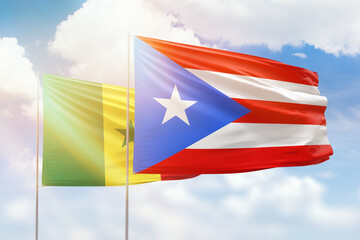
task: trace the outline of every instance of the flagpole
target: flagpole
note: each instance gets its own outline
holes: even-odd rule
[[[128,32],[128,63],[127,84],[127,99],[126,120],[126,196],[125,217],[125,240],[128,240],[129,220],[129,103],[129,98],[130,92],[129,94],[130,76],[130,35]]]
[[[36,207],[35,212],[36,210],[35,217],[35,240],[38,240],[38,197],[39,183],[38,179],[39,171],[39,93],[40,85],[39,72],[37,72],[37,114],[36,133]]]

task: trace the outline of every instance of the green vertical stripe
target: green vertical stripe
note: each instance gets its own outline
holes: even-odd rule
[[[43,129],[43,165],[42,184],[45,186],[105,186],[104,148],[103,131],[102,85],[98,83],[89,82],[48,75],[43,75],[43,104],[44,108]]]

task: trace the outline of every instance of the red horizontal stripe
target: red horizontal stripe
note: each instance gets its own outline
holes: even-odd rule
[[[309,145],[307,146],[273,147],[265,148],[226,149],[185,149],[176,154],[153,166],[142,171],[141,173],[182,174],[210,174],[233,173],[246,172],[277,167],[287,167],[311,165],[320,163],[329,159],[329,156],[334,154],[330,145]]]
[[[182,175],[176,174],[161,174],[161,181],[172,180],[180,180],[192,178],[196,177],[200,174],[180,174]]]
[[[143,37],[137,37],[145,42],[183,67],[187,68],[228,73],[283,81],[304,84],[314,86],[318,86],[318,77],[316,73],[309,70],[289,65],[276,61],[259,57],[244,54],[221,50],[190,45],[183,44],[154,39]]]
[[[327,106],[320,106],[300,104],[290,103],[276,102],[259,100],[239,99],[233,99],[242,105],[250,110],[251,112],[240,118],[235,121],[241,123],[267,123],[290,124],[301,124],[322,125],[326,125],[326,120],[324,114]]]

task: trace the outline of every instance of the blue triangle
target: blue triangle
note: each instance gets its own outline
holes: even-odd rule
[[[248,113],[249,110],[200,79],[179,65],[138,38],[135,38],[135,124],[134,157],[133,167],[135,172],[139,172],[156,164],[175,154],[219,129]],[[187,124],[178,117],[174,117],[162,124],[166,109],[158,102],[153,98],[170,98],[176,84],[182,100],[198,101],[185,110],[190,125]]]

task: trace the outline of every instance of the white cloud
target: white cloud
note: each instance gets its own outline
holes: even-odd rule
[[[352,107],[349,107],[350,112],[357,118],[358,118],[359,121],[360,119],[360,106],[356,106]]]
[[[3,210],[2,211],[6,218],[11,221],[18,222],[26,222],[32,217],[33,211],[34,205],[33,207],[33,202],[26,198],[21,198],[23,199],[13,199],[9,202],[3,206]]]
[[[184,185],[178,185],[174,187],[169,189],[168,188],[164,195],[165,198],[172,202],[175,202],[183,204],[187,204],[191,205],[195,200],[193,196],[192,196]]]
[[[338,111],[332,111],[331,114],[327,119],[328,131],[328,136],[331,143],[334,149],[334,155],[342,159],[341,164],[349,164],[359,162],[360,152],[358,146],[360,130],[360,125],[358,124],[360,120],[360,109],[357,105],[352,107],[344,107]],[[349,159],[349,161],[344,161],[344,159]]]
[[[294,56],[304,59],[308,56],[307,55],[303,53],[297,52],[293,54]]]
[[[93,230],[82,227],[78,226],[73,228],[72,228],[69,234],[69,239],[72,240],[85,239],[89,240],[93,240],[98,239],[92,231]]]
[[[329,206],[324,202],[326,189],[321,183],[310,177],[297,177],[289,175],[280,170],[271,171],[267,171],[225,176],[231,187],[236,191],[226,198],[224,202],[225,206],[241,215],[250,217],[255,216],[262,211],[270,211],[273,215],[278,217],[283,216],[296,218],[301,221],[308,221],[314,224],[321,226],[343,228],[356,226],[360,220],[358,216],[359,210],[354,208],[340,206]],[[341,223],[338,219],[342,219]]]
[[[36,105],[37,83],[37,78],[31,62],[25,57],[25,49],[17,43],[17,38],[12,38],[4,37],[0,39],[0,64],[1,68],[0,75],[1,86],[0,84],[1,115],[7,118],[17,117],[24,115],[36,120],[36,111],[33,111]]]
[[[24,115],[34,120],[36,120],[37,116],[37,101],[35,100],[28,104],[21,104],[20,108],[21,108],[23,115]],[[41,101],[42,103],[42,100]]]
[[[1,111],[1,115],[5,117],[12,117],[13,115],[9,109],[7,108],[3,108]]]
[[[16,38],[2,37],[4,38],[0,38],[0,64],[1,68],[0,75],[1,84],[0,87],[0,91],[3,93],[20,95],[34,100],[36,96],[37,78],[32,68],[32,64],[25,56],[25,49],[18,44]]]
[[[41,43],[41,41],[39,40],[35,40],[34,44],[35,46],[39,46]]]
[[[185,28],[194,30],[199,36],[209,40],[220,40],[228,43],[233,46],[248,44],[265,45],[274,50],[279,50],[285,44],[290,44],[296,46],[306,43],[321,49],[329,53],[338,54],[347,54],[351,55],[360,53],[360,16],[357,11],[360,7],[360,2],[355,0],[351,0],[344,2],[333,0],[293,0],[289,1],[279,0],[226,1],[218,0],[214,0],[206,1],[206,5],[203,0],[188,0],[175,2],[164,0],[151,0],[156,7],[166,13],[174,13],[185,27]]]
[[[316,239],[323,236],[322,228],[330,228],[332,233],[344,232],[356,229],[360,222],[359,215],[359,210],[356,206],[336,205],[330,205],[326,203],[326,197],[327,189],[323,184],[310,177],[298,177],[290,175],[279,169],[249,173],[214,176],[201,176],[195,179],[191,180],[134,186],[131,190],[131,211],[134,229],[143,229],[142,233],[136,232],[137,238],[153,235],[158,239],[220,239],[233,239],[233,236],[240,236],[245,239],[303,239],[302,229],[306,229]],[[214,180],[223,184],[210,188],[198,188],[207,182]],[[195,233],[193,229],[199,229]]]
[[[9,178],[14,178],[18,181],[11,183],[14,185],[19,185],[16,187],[21,187],[21,189],[26,190],[32,191],[35,189],[36,173],[36,154],[31,148],[27,146],[22,149],[22,143],[18,141],[18,146],[5,147],[8,149],[1,149],[1,158],[4,170],[4,174]],[[42,163],[42,156],[39,156],[39,185],[41,185]],[[14,135],[18,135],[15,132]],[[3,145],[7,145],[5,142]]]
[[[139,35],[195,44],[199,44],[199,40],[195,36],[194,32],[178,25],[178,20],[172,14],[160,12],[142,0],[125,1],[111,0],[102,1],[94,0],[88,0],[84,5],[66,20],[61,23],[57,28],[54,40],[49,43],[49,50],[54,53],[58,54],[66,59],[70,60],[75,64],[68,70],[71,77],[95,81],[121,85],[125,85],[127,77],[127,59],[128,33]]]
[[[203,240],[240,238],[250,240],[272,239],[276,240],[287,239],[297,240],[304,239],[336,239],[343,234],[349,232],[353,233],[347,239],[357,239],[351,236],[358,236],[359,210],[357,206],[347,207],[341,204],[333,206],[325,203],[327,189],[323,184],[309,177],[295,177],[281,170],[268,170],[258,172],[243,174],[201,176],[197,178],[183,181],[160,182],[133,186],[130,187],[130,239],[196,239]],[[94,188],[52,188],[46,187],[40,189],[40,228],[41,236],[48,239],[82,239],[117,239],[122,237],[124,233],[124,196],[125,192],[123,187]],[[33,206],[33,202],[24,204],[16,199],[3,205],[4,209],[12,209],[3,211],[9,221],[23,221],[27,218],[27,225],[32,226],[32,222],[29,218],[33,212],[28,212]],[[211,187],[200,188],[214,182],[222,183]],[[304,233],[304,228],[308,234]]]
[[[35,171],[35,151],[34,151],[36,139],[36,124],[35,126],[36,112],[37,78],[32,64],[26,56],[25,48],[19,45],[16,38],[10,38],[4,37],[0,39],[0,79],[1,83],[0,88],[0,117],[1,133],[0,158],[4,169],[9,170],[5,173],[12,177],[15,176],[22,180],[21,184],[27,188],[33,189],[35,185],[34,181]]]
[[[324,179],[332,179],[337,176],[336,175],[333,171],[322,171],[324,172],[319,172],[315,175],[318,177]]]
[[[34,177],[36,172],[36,155],[31,148],[26,146],[21,151],[20,150],[16,156],[15,153],[11,162],[12,166],[12,168],[25,177],[29,177],[30,176]],[[41,156],[39,161],[40,162],[41,160]]]

